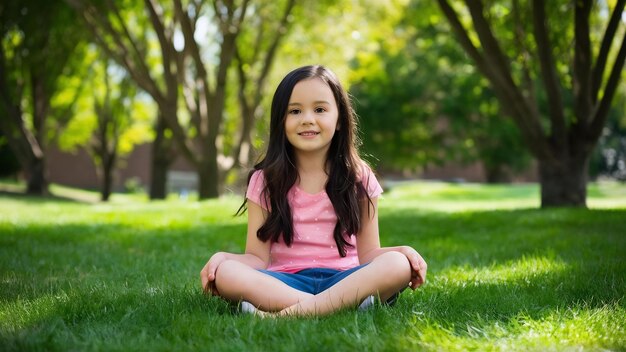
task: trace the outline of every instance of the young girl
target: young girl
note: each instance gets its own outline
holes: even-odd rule
[[[290,72],[278,86],[272,101],[269,143],[266,155],[250,174],[243,208],[247,206],[248,216],[247,242],[244,255],[220,252],[213,255],[201,271],[201,280],[205,292],[236,302],[242,301],[242,310],[264,315],[324,315],[349,307],[367,307],[376,296],[383,302],[390,302],[407,286],[414,290],[425,282],[427,267],[424,259],[410,246],[380,247],[376,201],[382,190],[371,170],[357,154],[356,118],[347,94],[332,71],[322,66],[305,66]]]

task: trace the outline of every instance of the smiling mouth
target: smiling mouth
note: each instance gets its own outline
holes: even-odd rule
[[[308,131],[306,132],[297,133],[299,134],[297,135],[304,136],[314,136],[320,134],[320,132]]]

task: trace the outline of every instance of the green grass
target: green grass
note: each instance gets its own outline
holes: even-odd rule
[[[233,196],[203,202],[175,200],[148,202],[141,196],[114,195],[111,204],[96,203],[97,194],[58,187],[53,192],[83,201],[54,198],[44,199],[0,194],[0,350],[224,350],[373,351],[384,350],[626,350],[626,186],[607,183],[589,186],[589,210],[575,209],[538,210],[537,185],[491,186],[463,184],[411,183],[389,188],[380,202],[380,226],[383,245],[410,244],[420,251],[429,263],[429,280],[421,290],[403,293],[395,307],[378,307],[366,312],[346,311],[320,318],[265,320],[237,313],[228,303],[201,295],[198,274],[211,253],[218,250],[241,251],[244,245],[245,217],[232,218],[241,200]]]

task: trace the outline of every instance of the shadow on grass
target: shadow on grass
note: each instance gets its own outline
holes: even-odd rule
[[[496,321],[507,322],[521,313],[533,319],[540,319],[549,313],[559,310],[564,310],[576,306],[583,306],[589,308],[600,308],[606,305],[623,304],[625,283],[619,272],[624,269],[624,265],[603,266],[584,268],[576,265],[557,272],[533,273],[513,278],[506,278],[494,282],[484,281],[479,278],[455,282],[440,281],[434,285],[425,287],[416,300],[426,317],[442,326],[464,327],[478,317],[486,321]]]
[[[89,199],[74,198],[57,195],[53,194],[45,195],[35,195],[17,191],[8,190],[4,190],[0,189],[0,197],[5,197],[9,198],[18,199],[22,202],[26,203],[35,204],[40,204],[48,202],[74,203],[79,204],[91,204],[99,202],[99,198]]]
[[[381,214],[379,224],[383,245],[394,245],[409,244],[418,250],[431,265],[432,269],[443,269],[452,265],[463,265],[480,266],[551,252],[566,261],[578,262],[582,260],[621,260],[621,253],[626,247],[626,238],[624,234],[626,227],[626,210],[553,209],[549,210],[531,209],[513,210],[442,213],[401,210],[391,213]]]
[[[199,280],[199,271],[214,251],[221,250],[241,252],[244,246],[245,224],[218,224],[191,226],[183,229],[171,230],[165,228],[144,230],[140,228],[115,224],[66,224],[60,226],[50,225],[30,225],[22,227],[0,228],[0,277],[3,281],[0,291],[0,302],[9,302],[17,299],[28,300],[90,284],[104,284],[113,288],[123,286],[127,288],[148,283],[165,283],[177,286],[191,278]]]
[[[40,312],[13,328],[5,329],[0,328],[0,343],[4,350],[65,350],[71,345],[71,349],[128,350],[131,345],[145,350],[161,349],[182,336],[171,336],[172,331],[182,332],[180,327],[186,324],[186,329],[192,331],[195,323],[206,322],[211,317],[223,317],[231,321],[235,319],[234,308],[225,302],[208,299],[193,287],[146,287],[142,290],[134,289],[122,290],[103,284],[75,290],[67,294],[60,292],[40,298],[38,303],[49,302]],[[189,333],[187,338],[194,337]]]

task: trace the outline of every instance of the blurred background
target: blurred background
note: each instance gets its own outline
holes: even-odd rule
[[[494,1],[346,0],[332,1],[282,0],[194,1],[118,0],[11,0],[0,3],[0,178],[23,185],[26,193],[46,195],[51,183],[98,190],[105,202],[113,192],[145,192],[152,199],[162,199],[173,192],[205,199],[242,191],[249,169],[262,155],[268,132],[270,103],[275,87],[286,73],[302,65],[321,64],[333,69],[350,92],[359,118],[363,156],[386,182],[409,179],[434,179],[457,182],[541,182],[543,202],[557,179],[571,188],[587,180],[610,179],[626,182],[626,86],[624,82],[624,1],[543,1],[509,0]],[[568,199],[560,204],[579,204]]]

